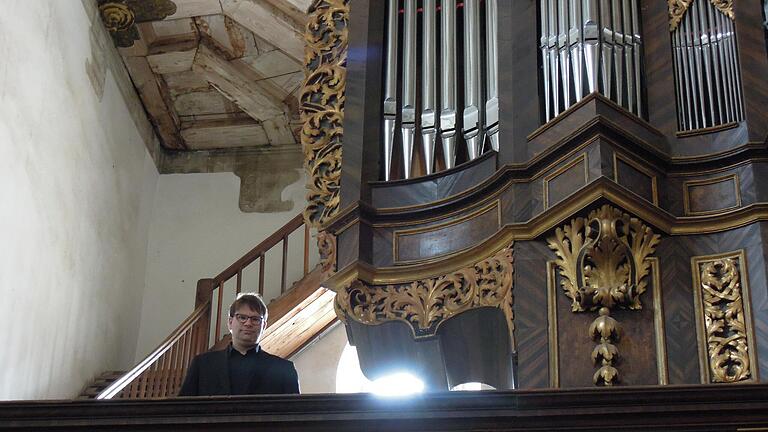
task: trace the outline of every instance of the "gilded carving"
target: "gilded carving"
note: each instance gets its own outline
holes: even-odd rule
[[[442,276],[417,281],[407,284],[380,286],[369,286],[358,280],[337,293],[336,304],[337,315],[341,318],[349,317],[364,324],[375,325],[390,321],[403,321],[410,325],[416,338],[433,336],[442,322],[467,310],[480,307],[499,307],[504,313],[512,335],[513,275],[512,245],[492,256],[474,265]]]
[[[749,302],[744,296],[740,272],[740,256],[732,256],[695,262],[699,276],[697,295],[701,309],[698,313],[703,315],[707,360],[709,371],[709,382],[734,382],[746,380],[751,377],[751,358],[749,346],[749,333],[747,327],[747,311],[744,304]]]
[[[561,228],[557,228],[554,236],[548,239],[548,244],[558,257],[555,261],[561,277],[561,286],[571,302],[572,312],[599,311],[599,316],[590,327],[590,336],[599,342],[593,353],[594,364],[600,367],[593,378],[596,385],[612,385],[618,381],[618,372],[614,366],[614,360],[618,355],[618,351],[613,343],[618,341],[619,323],[609,316],[610,311],[617,308],[635,310],[643,308],[639,297],[646,291],[651,262],[647,258],[652,254],[661,238],[638,219],[606,204],[590,213],[587,218],[576,218]]]
[[[317,240],[320,256],[320,263],[323,274],[327,277],[331,276],[336,271],[337,245],[336,237],[326,231],[322,231],[318,233]]]
[[[670,32],[676,30],[685,13],[692,4],[694,0],[668,0],[669,14]],[[718,10],[732,20],[735,19],[733,8],[733,0],[709,0]]]
[[[304,63],[306,74],[300,97],[300,108],[303,125],[301,139],[305,157],[305,168],[308,174],[307,195],[308,205],[304,212],[305,222],[317,228],[338,211],[341,164],[346,75],[346,61],[348,42],[348,21],[349,11],[348,0],[315,0],[309,10],[310,14],[305,34],[306,49]]]
[[[641,309],[640,296],[646,289],[650,265],[646,259],[654,250],[660,239],[659,235],[655,234],[639,220],[608,205],[604,205],[599,209],[592,211],[587,218],[574,218],[569,225],[556,229],[554,237],[548,239],[549,246],[557,255],[556,263],[559,267],[562,278],[561,284],[566,294],[572,301],[572,311],[579,312],[597,309],[604,306],[611,309],[615,306],[632,309]]]
[[[135,24],[150,21],[161,20],[176,12],[176,4],[169,0],[98,0],[100,15],[105,27],[109,31],[118,47],[130,47],[140,36]]]

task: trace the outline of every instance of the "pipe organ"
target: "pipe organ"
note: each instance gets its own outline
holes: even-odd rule
[[[477,159],[483,152],[491,148],[498,150],[498,85],[496,0],[465,0],[459,4],[454,0],[423,0],[417,4],[417,0],[387,0],[384,67],[383,122],[383,180],[410,179],[416,172],[427,175],[434,173],[436,168],[451,169],[459,162]],[[437,158],[436,148],[438,141],[442,158]],[[457,149],[457,142],[464,144],[464,149]],[[400,154],[400,160],[392,162],[396,154]]]
[[[642,76],[642,44],[638,0],[540,0],[540,25],[541,74],[544,92],[544,117],[548,122],[591,92],[599,92],[639,117],[643,117]]]
[[[733,124],[743,120],[743,104],[741,92],[741,82],[737,46],[733,21],[708,0],[693,0],[678,22],[671,28],[676,87],[678,122],[678,130],[682,132]]]
[[[768,312],[761,305],[768,300],[768,79],[768,61],[762,1],[705,0],[354,0],[349,7],[349,25],[336,24],[333,35],[348,35],[350,48],[341,157],[316,159],[310,184],[317,195],[329,196],[307,210],[322,233],[323,264],[332,274],[324,285],[336,292],[335,307],[368,379],[406,370],[421,378],[429,390],[447,390],[468,382],[480,382],[496,388],[564,388],[764,382],[768,372]],[[342,132],[333,128],[331,137],[320,121],[305,128],[306,146],[319,155]],[[324,31],[344,0],[315,0],[322,12],[315,27]],[[323,86],[310,86],[305,100],[314,113],[325,113],[321,105]],[[339,208],[326,216],[320,204],[335,199]],[[332,75],[327,86],[338,92],[336,75]]]

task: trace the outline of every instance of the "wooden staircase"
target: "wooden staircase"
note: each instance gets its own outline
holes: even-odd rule
[[[127,372],[125,371],[106,371],[98,376],[89,384],[88,384],[76,398],[77,400],[90,399],[95,399],[97,395],[103,391]]]
[[[228,304],[224,304],[224,291],[234,287],[234,295],[241,292],[243,269],[258,261],[259,271],[258,293],[264,295],[264,273],[270,269],[265,266],[265,256],[268,251],[282,242],[281,295],[269,303],[269,321],[260,343],[267,352],[286,358],[294,354],[335,322],[336,317],[333,305],[334,293],[320,286],[327,277],[327,268],[319,265],[309,272],[309,229],[304,223],[303,216],[299,214],[237,261],[215,277],[198,280],[194,311],[154,350],[127,373],[105,372],[83,391],[81,398],[111,399],[139,399],[172,397],[177,394],[188,366],[194,356],[210,349],[221,349],[229,343],[229,334],[222,335],[223,322],[228,316]],[[303,227],[304,243],[303,278],[286,288],[286,278],[288,266],[288,236]]]

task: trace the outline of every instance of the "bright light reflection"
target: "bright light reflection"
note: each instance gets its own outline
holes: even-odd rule
[[[381,396],[403,396],[423,392],[424,388],[424,383],[413,375],[403,372],[399,372],[375,380],[372,384],[372,393]]]

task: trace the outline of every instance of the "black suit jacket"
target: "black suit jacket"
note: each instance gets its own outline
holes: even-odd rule
[[[180,396],[231,395],[228,357],[230,348],[219,351],[212,351],[198,355],[192,361],[178,395]],[[253,372],[248,388],[248,394],[299,394],[299,386],[297,372],[292,362],[270,354],[259,348],[257,355],[258,367]]]

